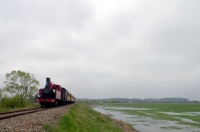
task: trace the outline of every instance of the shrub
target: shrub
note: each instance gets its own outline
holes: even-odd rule
[[[23,99],[18,95],[17,95],[13,97],[6,97],[6,95],[3,99],[2,97],[1,104],[0,103],[1,107],[6,108],[8,108],[21,107],[29,105],[31,103],[27,100],[23,101],[23,103],[21,103]]]

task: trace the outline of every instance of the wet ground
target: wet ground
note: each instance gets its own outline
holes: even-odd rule
[[[179,122],[176,121],[158,120],[153,119],[149,117],[145,117],[141,116],[133,115],[126,114],[122,112],[118,111],[119,110],[125,109],[132,110],[139,110],[143,111],[148,110],[150,109],[143,108],[139,108],[123,107],[108,107],[98,106],[94,108],[93,109],[103,114],[109,115],[113,118],[120,120],[121,120],[130,124],[137,130],[138,130],[141,132],[181,132],[200,132],[200,128],[195,127],[187,125],[182,125],[177,123]],[[166,114],[170,114],[177,115],[182,114],[189,115],[187,114],[194,116],[200,114],[200,112],[190,112],[180,113],[168,112],[163,113]],[[199,124],[200,125],[198,122],[195,122],[189,119],[184,118],[180,118],[182,120],[186,122],[190,122]],[[178,118],[180,117],[176,117]]]

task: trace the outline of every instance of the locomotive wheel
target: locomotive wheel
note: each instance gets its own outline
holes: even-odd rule
[[[56,100],[55,105],[56,106],[58,106],[58,102]]]

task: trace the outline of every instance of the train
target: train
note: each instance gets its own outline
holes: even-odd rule
[[[46,84],[44,88],[39,89],[38,94],[39,92],[39,96],[35,99],[36,102],[40,104],[41,108],[44,107],[48,107],[62,105],[67,104],[74,103],[76,102],[76,98],[65,88],[60,86],[61,85],[56,84],[52,84],[52,83],[49,77],[47,77],[46,80]]]

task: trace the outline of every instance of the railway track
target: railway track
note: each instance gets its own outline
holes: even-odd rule
[[[24,115],[37,112],[40,111],[48,109],[46,108],[33,108],[31,109],[26,109],[18,110],[7,112],[1,112],[0,115],[0,120],[1,120],[13,117],[17,116]]]

